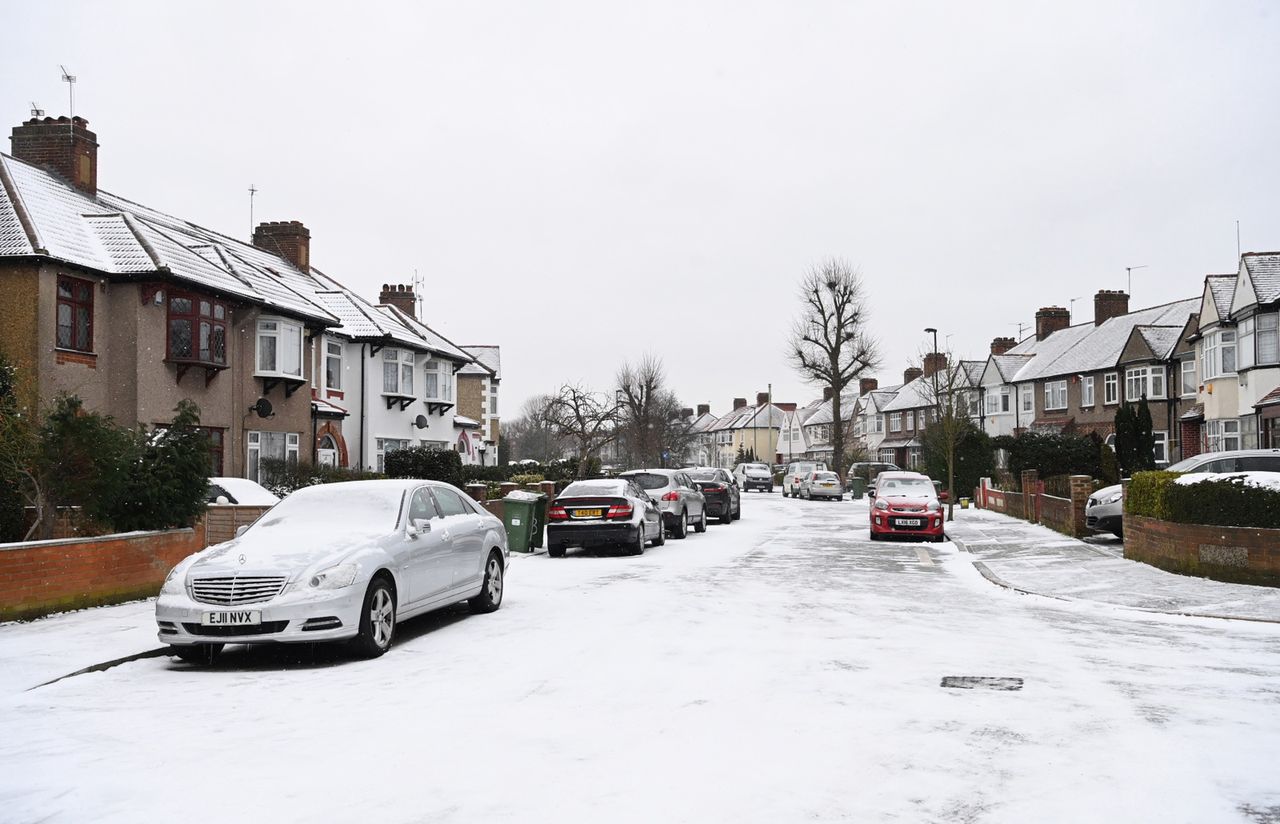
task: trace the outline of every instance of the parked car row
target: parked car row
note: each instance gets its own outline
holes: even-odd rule
[[[706,532],[709,516],[727,524],[741,517],[741,500],[738,484],[725,470],[712,468],[673,469],[653,468],[623,472],[615,479],[572,482],[554,501],[548,510],[547,543],[550,557],[563,557],[570,548],[589,548],[606,545],[622,546],[638,556],[648,545],[661,546],[667,537],[683,540],[691,530],[698,533]]]

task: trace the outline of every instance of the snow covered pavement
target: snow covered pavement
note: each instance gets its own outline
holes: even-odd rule
[[[357,662],[330,648],[232,648],[209,670],[152,657],[23,692],[24,678],[0,680],[0,821],[199,822],[377,821],[382,822],[766,822],[831,821],[1077,822],[1266,821],[1280,817],[1280,788],[1270,767],[1280,746],[1280,626],[1141,613],[1102,604],[1046,600],[993,587],[952,544],[870,543],[864,502],[825,503],[747,495],[743,520],[632,557],[604,555],[514,558],[502,611],[484,617],[453,610],[408,623],[385,658]],[[946,675],[1023,679],[1020,691],[943,688]],[[93,658],[92,619],[69,637],[62,660]],[[36,623],[0,631],[0,664],[10,665],[10,644],[31,644]]]

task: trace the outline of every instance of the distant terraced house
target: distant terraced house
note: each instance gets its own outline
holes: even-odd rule
[[[213,447],[211,474],[257,478],[263,458],[374,468],[388,449],[430,441],[453,449],[469,428],[454,421],[454,374],[476,359],[413,317],[412,306],[373,305],[310,266],[310,231],[297,221],[261,223],[250,244],[98,189],[98,140],[83,118],[33,118],[12,130],[12,154],[0,156],[0,349],[19,368],[26,402],[48,404],[58,393],[70,393],[126,426],[163,424],[181,399],[195,400]]]

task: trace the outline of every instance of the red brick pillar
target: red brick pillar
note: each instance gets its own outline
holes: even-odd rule
[[[518,489],[518,485],[513,482],[502,482],[499,487],[499,496],[504,499],[509,493]]]
[[[1088,533],[1085,524],[1085,507],[1093,489],[1093,481],[1091,477],[1086,475],[1071,475],[1069,479],[1073,518],[1072,524],[1073,536],[1082,537]]]
[[[486,500],[487,494],[487,485],[483,483],[472,483],[466,485],[466,491],[474,500],[482,502]]]
[[[556,485],[554,481],[544,481],[539,484],[541,492],[547,496],[548,500],[553,500],[556,496]]]
[[[1040,505],[1037,470],[1022,470],[1021,475],[1021,483],[1024,505],[1024,519],[1039,524]]]

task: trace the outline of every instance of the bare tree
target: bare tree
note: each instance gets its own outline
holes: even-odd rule
[[[831,258],[812,268],[801,282],[802,311],[794,324],[789,345],[789,355],[794,367],[806,380],[832,389],[832,426],[833,468],[842,478],[844,473],[846,427],[842,426],[842,402],[845,388],[878,362],[876,344],[867,331],[868,317],[861,275],[844,261]]]
[[[556,394],[548,398],[542,413],[544,419],[553,432],[572,447],[578,459],[576,477],[582,478],[586,472],[591,458],[597,456],[601,449],[617,437],[618,410],[614,400],[578,385],[564,385]]]
[[[512,460],[533,459],[543,463],[562,457],[565,448],[562,440],[548,421],[545,414],[552,396],[538,395],[527,400],[522,407],[520,415],[509,423],[503,422],[503,441],[508,444],[508,453]]]
[[[925,359],[932,372],[922,383],[924,396],[928,399],[930,419],[924,427],[922,438],[924,447],[934,454],[942,456],[946,467],[946,488],[949,494],[948,521],[954,520],[954,488],[958,447],[974,426],[970,405],[978,390],[971,386],[963,361],[956,359],[948,352],[926,354]],[[929,358],[933,359],[932,366],[927,362]]]
[[[652,355],[645,355],[638,365],[624,364],[616,376],[620,401],[619,439],[629,463],[633,465],[664,465],[667,457],[683,458],[690,441],[689,422],[682,417],[680,403],[676,395],[666,387],[665,369],[661,360]]]

